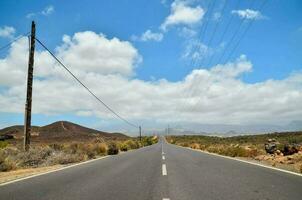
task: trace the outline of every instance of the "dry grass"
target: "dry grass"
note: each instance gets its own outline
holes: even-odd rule
[[[201,136],[171,136],[167,137],[167,141],[174,144],[186,147],[190,147],[194,149],[198,149],[232,157],[249,157],[253,158],[257,156],[266,154],[264,147],[265,142],[270,138],[274,138],[281,143],[278,148],[287,144],[297,144],[302,143],[302,135],[301,131],[296,133],[280,133],[257,135],[249,135],[243,136],[225,137],[205,136],[199,135]]]
[[[254,135],[245,136],[227,137],[227,138],[207,136],[170,136],[166,138],[168,142],[174,144],[179,145],[185,147],[189,147],[193,149],[197,149],[209,152],[232,157],[239,157],[252,160],[280,168],[302,173],[302,150],[299,152],[292,155],[284,155],[279,150],[279,154],[267,154],[264,147],[265,142],[269,138],[279,138],[277,139],[280,143],[278,145],[278,149],[283,149],[286,145],[297,144],[302,144],[301,137],[302,133],[289,133],[288,136],[286,132],[282,134],[278,133],[276,134]]]
[[[152,144],[154,144],[158,140],[151,137],[144,137],[143,141],[141,142],[136,138],[125,140],[117,141],[119,140],[105,141],[107,142],[98,140],[87,142],[58,143],[46,144],[38,144],[32,145],[28,152],[23,152],[21,146],[3,144],[0,149],[0,172],[9,171],[19,169],[33,168],[73,163],[84,161],[102,156],[118,154],[120,150],[123,151],[127,151],[133,149],[135,149]]]

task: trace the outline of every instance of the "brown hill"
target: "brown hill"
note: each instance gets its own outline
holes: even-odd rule
[[[92,140],[97,138],[105,140],[109,140],[126,139],[129,137],[125,135],[120,133],[112,133],[104,132],[93,129],[88,128],[77,124],[66,121],[59,121],[48,125],[39,127],[40,126],[32,126],[32,130],[31,133],[33,141],[40,142],[51,142],[55,141],[58,142],[75,141],[79,141]],[[18,126],[13,126],[5,128],[0,130],[0,136],[12,136],[16,139],[19,140],[23,138],[23,125],[16,125]]]

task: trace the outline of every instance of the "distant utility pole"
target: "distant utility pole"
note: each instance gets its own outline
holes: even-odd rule
[[[31,29],[30,44],[30,48],[28,66],[27,86],[27,92],[25,108],[25,112],[24,131],[24,150],[27,151],[29,150],[30,141],[31,131],[31,115],[32,99],[32,95],[33,75],[34,58],[35,46],[35,23],[36,22],[32,21]]]
[[[139,126],[139,134],[140,142],[142,139],[141,130],[141,126]]]

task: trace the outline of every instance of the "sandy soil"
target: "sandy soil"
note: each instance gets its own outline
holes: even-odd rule
[[[53,165],[55,166],[42,167],[36,168],[20,169],[12,171],[6,172],[0,172],[0,184],[3,183],[17,179],[23,178],[29,176],[38,174],[50,171],[64,167],[63,165]]]

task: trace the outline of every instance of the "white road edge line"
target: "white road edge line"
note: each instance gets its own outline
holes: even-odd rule
[[[163,154],[162,159],[163,160],[165,160],[165,156]]]
[[[17,179],[6,182],[0,184],[0,186],[2,186],[17,182],[28,179],[39,176],[55,172],[63,170],[77,166],[85,164],[99,160],[109,157],[111,156],[105,156],[103,157],[102,157],[86,161],[70,165],[57,169],[56,169],[49,171],[36,174],[27,176],[22,178]]]
[[[166,164],[162,164],[162,175],[164,176],[168,175],[167,174]]]
[[[227,159],[229,159],[245,163],[261,167],[274,170],[290,174],[300,176],[302,177],[302,174],[296,173],[297,172],[293,172],[286,170],[277,168],[265,165],[257,163],[255,163],[248,161],[236,158],[225,156],[217,154],[204,151],[193,149],[188,147],[184,147],[176,145],[174,146],[180,147],[186,149],[193,150],[191,151],[196,151],[200,153],[204,153],[210,155],[221,157]]]

